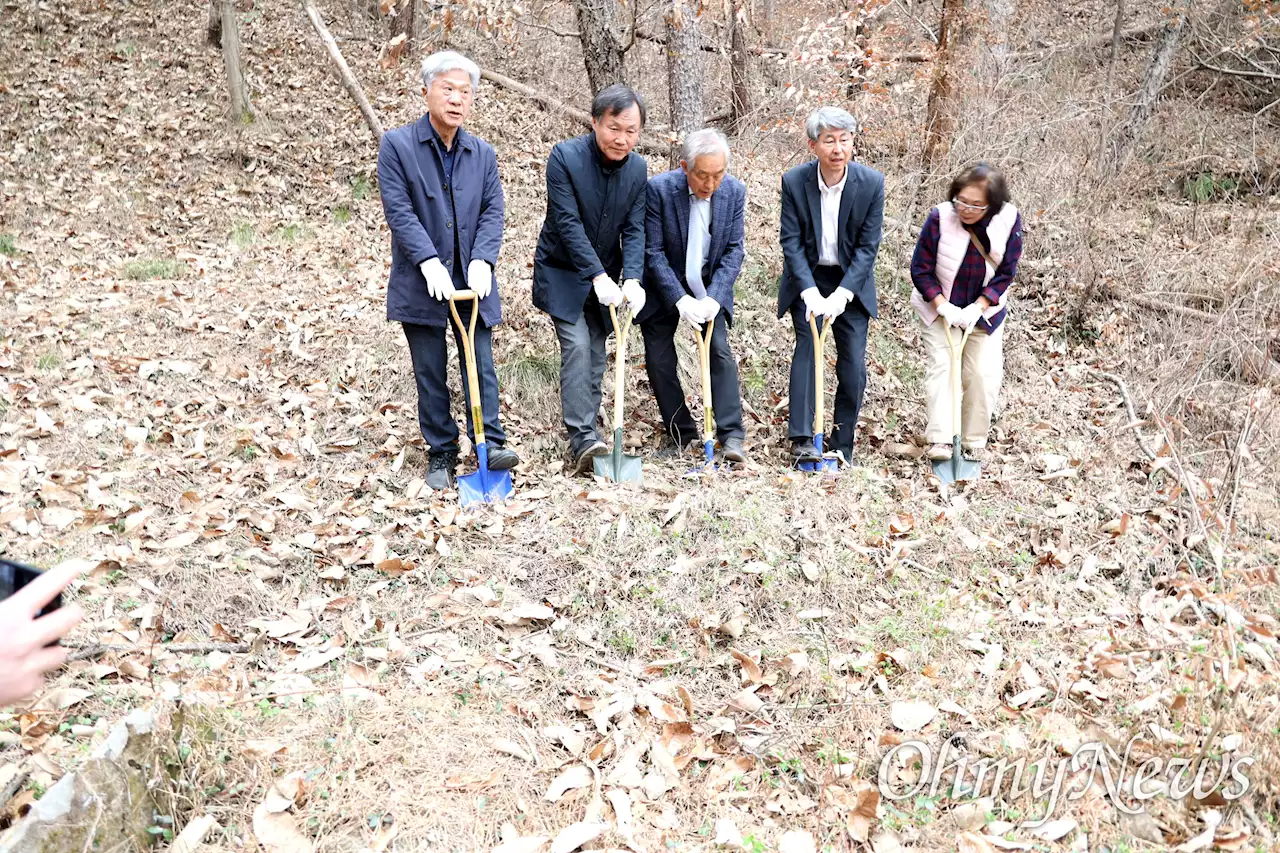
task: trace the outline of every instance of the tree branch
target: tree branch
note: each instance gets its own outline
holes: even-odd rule
[[[1212,65],[1197,58],[1196,63],[1198,67],[1227,75],[1266,79],[1276,81],[1280,81],[1280,74],[1276,74],[1263,71],[1254,71],[1235,69],[1230,69]]]
[[[550,96],[544,94],[514,79],[492,71],[487,68],[481,68],[481,78],[516,92],[547,107],[552,111],[561,113],[578,122],[590,128],[592,124],[591,116],[586,112],[566,104]]]
[[[314,28],[324,44],[344,86],[359,108],[376,141],[380,141],[384,131],[382,125],[350,68],[343,57],[333,37],[329,32],[313,0],[305,0],[304,8]]]
[[[562,31],[546,24],[521,17],[516,18],[517,23],[545,31],[562,38],[572,38],[577,39],[581,38],[581,33],[574,31]]]

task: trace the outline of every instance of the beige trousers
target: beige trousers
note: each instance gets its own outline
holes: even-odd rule
[[[962,430],[960,434],[963,447],[985,448],[992,416],[1003,379],[1003,323],[994,333],[989,335],[981,329],[974,329],[964,347],[961,370],[963,397],[961,410]],[[928,358],[925,380],[928,422],[925,437],[929,443],[951,444],[956,433],[953,424],[953,405],[951,392],[950,353],[943,327],[946,321],[939,318],[924,328],[923,337]],[[962,334],[962,329],[951,328],[953,339]]]

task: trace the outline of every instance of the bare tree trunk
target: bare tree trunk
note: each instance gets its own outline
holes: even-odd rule
[[[593,96],[609,85],[625,81],[625,50],[617,37],[617,9],[616,0],[575,0],[576,17],[585,66]]]
[[[766,34],[771,33],[776,11],[776,0],[762,0],[761,5],[761,17],[764,23],[764,27],[762,29]]]
[[[742,0],[733,0],[731,24],[731,97],[730,130],[735,135],[742,133],[745,127],[746,117],[750,110],[749,104],[748,57],[746,44],[747,12]]]
[[[1110,47],[1110,54],[1105,93],[1104,108],[1100,123],[1098,160],[1103,163],[1106,153],[1106,143],[1110,134],[1111,114],[1115,69],[1121,40],[1125,6],[1124,0],[1116,0],[1116,10]]]
[[[960,94],[958,90],[958,79],[964,72],[957,55],[961,40],[960,29],[965,9],[963,0],[942,0],[942,11],[938,39],[938,50],[926,108],[925,139],[922,164],[926,173],[925,180],[931,182],[939,169],[945,165],[955,130]]]
[[[675,134],[671,158],[673,169],[678,163],[679,144],[685,135],[702,127],[704,118],[703,92],[704,84],[699,35],[694,0],[671,0],[671,6],[666,19],[669,99],[672,129]]]
[[[397,13],[391,22],[391,34],[392,39],[401,35],[405,35],[405,51],[412,55],[416,39],[416,28],[415,23],[417,0],[402,0],[397,5]]]
[[[1118,172],[1122,169],[1153,110],[1158,96],[1173,65],[1193,3],[1189,3],[1184,9],[1175,10],[1174,15],[1161,36],[1149,64],[1143,85],[1139,91],[1129,117],[1118,133],[1111,163],[1113,172]]]
[[[212,46],[222,48],[221,29],[222,25],[219,4],[221,0],[210,0],[208,10],[207,33],[207,43]]]
[[[247,87],[241,64],[240,43],[234,5],[232,0],[219,0],[219,12],[221,20],[222,52],[230,91],[231,115],[235,123],[252,121],[253,115],[247,92]]]

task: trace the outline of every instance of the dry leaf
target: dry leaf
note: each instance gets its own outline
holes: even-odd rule
[[[760,666],[749,656],[742,652],[735,649],[730,649],[730,654],[741,665],[743,675],[751,684],[760,684],[763,680],[763,672]]]
[[[1049,821],[1031,830],[1031,834],[1049,841],[1057,841],[1076,829],[1078,825],[1076,820],[1068,817]]]
[[[514,741],[507,739],[494,739],[491,744],[495,750],[518,758],[524,761],[532,763],[533,759],[523,747]]]
[[[46,692],[31,708],[32,711],[64,710],[71,707],[92,696],[92,691],[80,688],[60,687]]]
[[[793,830],[784,833],[778,843],[778,853],[817,853],[816,843],[811,833],[803,830]]]
[[[891,706],[891,722],[896,728],[907,732],[920,730],[929,724],[936,717],[937,709],[929,703],[922,701],[898,701]]]
[[[550,853],[571,853],[586,844],[598,838],[608,831],[609,827],[606,823],[583,822],[570,825],[558,833],[552,844]]]
[[[591,769],[584,765],[579,764],[572,766],[560,773],[550,785],[544,794],[544,799],[551,802],[557,802],[568,790],[586,787],[593,783],[593,774]]]
[[[210,831],[218,826],[216,819],[210,815],[204,815],[190,821],[177,836],[169,848],[169,853],[197,853]]]
[[[264,802],[256,808],[253,817],[253,834],[267,853],[312,853],[313,847],[312,842],[299,831],[297,821],[293,815],[286,813],[271,813]]]
[[[303,771],[294,771],[281,778],[274,780],[269,788],[262,804],[268,812],[277,813],[287,811],[302,797],[305,791],[305,781]]]
[[[957,849],[958,853],[994,853],[994,849],[982,836],[972,832],[967,831],[960,834],[957,838]]]
[[[870,829],[874,826],[876,819],[876,814],[880,799],[880,791],[874,786],[868,784],[858,792],[856,805],[849,815],[846,822],[847,831],[854,840],[866,843],[869,839]]]
[[[741,834],[733,820],[725,818],[716,819],[715,828],[715,838],[713,843],[720,846],[724,846],[734,849],[743,849],[745,845]]]
[[[550,839],[549,836],[528,836],[524,837],[512,837],[492,849],[491,853],[536,853],[542,849]]]

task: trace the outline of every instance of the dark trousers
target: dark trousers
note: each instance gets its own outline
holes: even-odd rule
[[[679,448],[702,436],[692,417],[678,376],[678,360],[674,337],[682,323],[679,313],[671,308],[648,319],[641,327],[645,346],[647,374],[661,414],[665,430]],[[710,362],[712,401],[716,427],[716,436],[722,443],[726,438],[745,437],[736,362],[727,340],[727,318],[722,310],[715,318],[710,347]],[[693,331],[680,329],[681,334],[692,335]]]
[[[837,356],[836,366],[837,386],[833,407],[824,404],[825,411],[834,413],[834,422],[824,441],[826,449],[842,451],[851,460],[856,427],[866,385],[866,341],[870,317],[856,297],[835,321],[830,334],[835,340]],[[813,340],[802,299],[797,299],[790,309],[796,336],[796,344],[790,374],[790,409],[789,436],[792,440],[812,438],[815,401]],[[821,296],[829,296],[839,284],[843,274],[839,267],[818,266],[813,269],[814,277]]]
[[[446,329],[442,327],[402,323],[408,344],[417,388],[419,425],[430,454],[457,453],[459,431],[451,412],[451,402],[447,381],[447,360]],[[506,437],[499,420],[499,388],[492,355],[492,331],[481,322],[477,322],[475,333],[475,352],[487,444],[505,445]],[[471,402],[460,332],[455,326],[453,330],[458,347],[459,367],[465,403],[464,417],[466,421],[468,436],[475,441],[471,412]],[[469,311],[474,309],[474,303],[464,303],[458,307],[464,323],[469,320]]]
[[[600,439],[597,426],[602,397],[602,379],[606,363],[606,341],[612,331],[602,313],[599,302],[593,293],[588,296],[581,315],[576,321],[570,322],[553,318],[561,353],[561,370],[560,375],[563,422],[569,437],[571,452],[575,457],[586,447]]]

